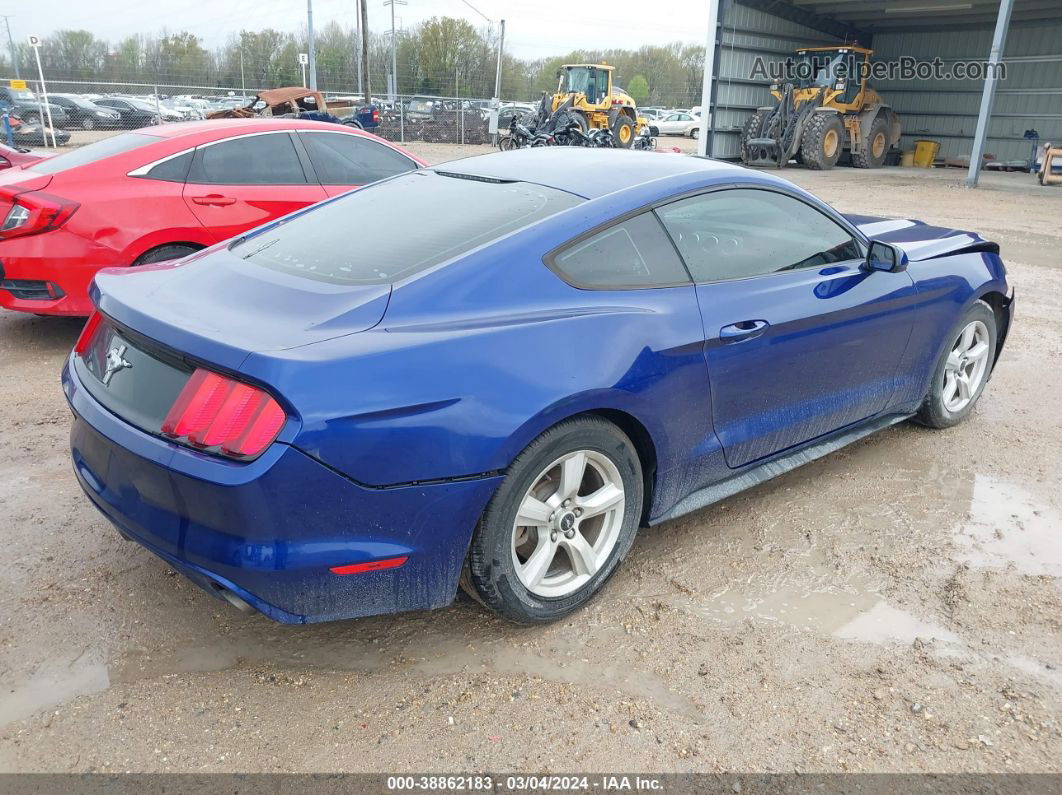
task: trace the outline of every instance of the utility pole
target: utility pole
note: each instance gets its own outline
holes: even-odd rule
[[[315,53],[315,46],[313,22],[312,0],[307,0],[308,40],[309,89],[313,90],[317,90],[317,79]]]
[[[360,55],[361,38],[363,34],[361,23],[360,2],[359,3],[359,12],[356,16],[355,21],[355,56],[357,63],[357,92],[362,95],[363,99],[368,102],[364,95],[363,84],[363,67]]]
[[[12,36],[9,21],[11,15],[1,15],[4,17],[9,41],[9,46],[16,79],[21,79],[20,74],[19,63],[15,46]]]
[[[503,56],[504,51],[505,29],[505,21],[503,18],[500,22],[500,36],[498,50],[496,76],[494,95],[495,99],[500,99],[501,83]]]
[[[361,68],[360,77],[363,82],[363,97],[366,104],[372,104],[371,93],[371,85],[369,67],[369,51],[368,47],[369,35],[369,31],[367,15],[367,0],[358,0],[359,7],[360,29],[362,33],[361,40]]]
[[[386,0],[382,5],[391,7],[391,47],[392,53],[391,78],[392,102],[397,101],[398,93],[397,62],[397,44],[395,24],[395,4],[408,5],[407,0]]]

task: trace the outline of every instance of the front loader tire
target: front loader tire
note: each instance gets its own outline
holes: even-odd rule
[[[888,149],[888,125],[883,117],[879,116],[872,124],[869,135],[865,143],[863,151],[859,153],[853,152],[852,157],[852,166],[859,168],[879,168],[883,166]]]
[[[612,131],[618,148],[623,148],[627,149],[631,148],[634,142],[635,132],[635,123],[626,115],[620,112],[615,119],[612,126]]]
[[[750,138],[760,137],[763,123],[770,112],[769,110],[758,111],[748,118],[742,129],[741,138],[741,158],[743,163],[747,165],[755,157],[749,151],[746,144]]]
[[[801,140],[800,152],[805,166],[813,170],[828,170],[833,168],[838,161],[843,150],[844,126],[839,116],[835,113],[814,112],[805,127]]]

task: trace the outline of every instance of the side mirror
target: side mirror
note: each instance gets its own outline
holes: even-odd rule
[[[556,78],[560,78],[562,75],[562,71],[559,67],[556,71],[555,76]]]
[[[902,249],[885,242],[877,240],[871,240],[869,246],[865,263],[867,269],[890,272],[899,272],[905,270],[908,264],[908,257]]]

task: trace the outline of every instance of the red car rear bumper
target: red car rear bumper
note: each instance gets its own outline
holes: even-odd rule
[[[10,310],[53,315],[88,316],[93,309],[87,289],[95,275],[101,268],[124,264],[118,261],[118,252],[60,228],[47,233],[0,241],[0,307]]]

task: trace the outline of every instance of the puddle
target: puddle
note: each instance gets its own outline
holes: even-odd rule
[[[107,666],[101,661],[82,656],[75,660],[58,662],[51,661],[41,666],[25,684],[8,692],[0,693],[0,726],[22,719],[80,696],[101,692],[109,688],[111,684]]]
[[[932,639],[949,642],[961,642],[957,635],[939,626],[923,620],[909,613],[893,607],[883,600],[879,600],[869,609],[837,629],[832,633],[834,637],[881,645],[890,642],[911,642],[918,638]]]
[[[957,529],[955,539],[959,549],[957,560],[981,568],[1005,568],[1011,564],[1022,574],[1062,577],[1062,517],[1050,506],[1046,505],[1021,488],[994,478],[978,475],[975,479],[968,520]]]

